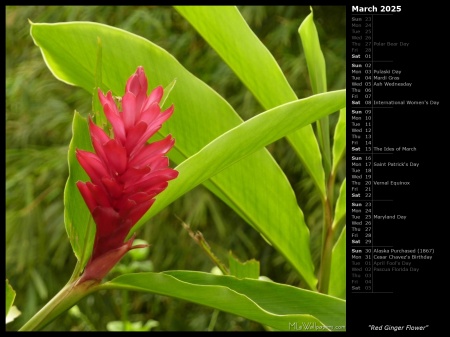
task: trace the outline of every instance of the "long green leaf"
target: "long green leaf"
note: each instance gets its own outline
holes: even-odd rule
[[[334,175],[337,169],[338,165],[344,157],[346,149],[346,108],[340,110],[339,114],[339,118],[335,130],[333,148],[333,155],[332,174]]]
[[[150,212],[145,215],[143,220],[151,216],[189,190],[262,147],[268,145],[284,136],[284,135],[327,115],[345,104],[345,90],[341,90],[312,96],[307,98],[288,103],[260,114],[230,130],[210,143],[201,150],[176,167],[179,172],[179,177],[171,182],[161,198],[156,201]],[[279,228],[261,232],[271,238],[281,232]],[[279,214],[280,223],[290,222],[283,214]],[[293,232],[282,232],[287,235],[286,240]],[[259,214],[264,217],[269,214]]]
[[[341,90],[312,96],[308,98],[283,105],[260,114],[245,122],[217,138],[197,153],[175,168],[180,172],[178,178],[172,181],[162,196],[158,198],[153,206],[141,221],[151,216],[189,190],[262,147],[267,145],[281,138],[286,134],[334,111],[345,104],[345,90]],[[269,239],[278,250],[284,253],[288,260],[295,265],[303,276],[307,275],[311,267],[310,262],[309,247],[302,238],[309,237],[309,231],[304,222],[302,213],[302,223],[293,223],[289,216],[278,212],[278,221],[283,226],[269,227],[258,227],[264,217],[269,216],[273,209],[266,210],[261,209],[253,222],[256,229]],[[295,257],[285,253],[298,251]],[[266,187],[272,189],[275,194],[277,186]],[[310,286],[312,279],[305,279]]]
[[[338,199],[336,203],[335,210],[333,225],[332,224],[333,229],[339,225],[341,223],[345,221],[346,211],[346,179],[344,179],[341,185]]]
[[[69,84],[77,85],[91,92],[94,85],[98,37],[102,43],[102,90],[112,89],[113,95],[122,95],[126,80],[136,69],[138,65],[143,65],[148,75],[150,88],[171,83],[175,78],[177,82],[168,100],[168,104],[175,103],[175,113],[160,131],[159,137],[171,133],[176,139],[176,148],[169,153],[170,158],[178,163],[191,156],[218,136],[243,122],[229,104],[213,90],[190,73],[171,55],[159,47],[141,37],[113,27],[89,22],[71,22],[54,24],[31,24],[31,33],[35,42],[40,48],[48,67],[57,78]],[[253,227],[261,229],[262,233],[280,232],[274,238],[266,236],[288,259],[304,278],[311,288],[315,287],[316,281],[309,253],[306,249],[299,253],[299,247],[308,247],[309,241],[302,214],[297,205],[293,191],[285,175],[270,155],[266,149],[261,149],[242,161],[215,176],[205,184]],[[280,215],[289,220],[280,225]],[[77,233],[78,240],[82,240],[83,232]],[[200,169],[208,169],[204,164]],[[297,235],[306,232],[305,236]]]
[[[6,286],[5,303],[6,307],[5,314],[5,320],[6,324],[10,323],[11,322],[16,318],[21,315],[21,313],[17,308],[17,307],[13,305],[16,296],[16,292],[9,283],[8,279],[6,279]]]
[[[327,90],[327,83],[325,61],[324,55],[323,55],[317,31],[313,18],[313,11],[311,7],[311,12],[303,21],[298,30],[300,35],[307,64],[312,90],[314,94],[326,92]],[[318,140],[323,152],[324,166],[326,177],[329,175],[331,168],[331,159],[329,135],[329,124],[328,117],[326,117],[317,122]]]
[[[201,272],[181,271],[171,271],[162,273],[143,273],[122,275],[100,286],[101,289],[122,289],[155,293],[182,299],[244,317],[279,330],[309,330],[333,328],[339,329],[345,326],[345,316],[346,310],[345,301],[329,296],[278,283],[249,279],[238,279],[232,276],[219,276]]]
[[[5,313],[7,315],[13,304],[16,294],[16,293],[12,287],[9,283],[8,279],[6,279],[6,284],[5,303],[6,306]]]
[[[274,107],[298,99],[281,70],[274,57],[252,31],[236,7],[232,6],[175,6],[176,10],[188,20],[193,26],[224,60],[253,94],[265,109],[270,109]],[[323,197],[325,196],[325,177],[322,165],[321,154],[312,127],[309,125],[287,136],[287,138],[316,184]]]
[[[82,267],[86,264],[90,256],[94,240],[95,230],[94,224],[87,206],[78,189],[75,185],[77,181],[89,181],[89,177],[76,159],[75,151],[77,148],[89,151],[93,150],[92,144],[89,135],[89,131],[87,121],[77,112],[75,112],[72,127],[72,139],[69,146],[68,158],[69,170],[69,175],[64,192],[64,203],[65,207],[64,216],[66,229],[73,250]]]
[[[311,7],[311,12],[303,21],[298,30],[300,35],[306,60],[313,93],[322,93],[327,91],[327,83],[325,63],[325,59],[321,47],[316,27],[314,23],[313,12]]]
[[[333,249],[332,254],[332,258],[330,280],[329,289],[328,294],[337,297],[344,299],[346,298],[346,227],[344,227]]]
[[[345,299],[346,297],[346,229],[345,225],[346,209],[346,179],[344,179],[341,185],[339,196],[337,200],[335,208],[334,221],[332,225],[333,231],[339,234],[339,236],[332,250],[332,257],[329,288],[328,294]]]

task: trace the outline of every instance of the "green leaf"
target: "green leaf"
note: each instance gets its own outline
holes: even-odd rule
[[[169,96],[174,87],[176,83],[176,79],[175,79],[164,88],[164,92],[160,102],[161,105],[164,105],[165,102]]]
[[[332,227],[334,229],[341,223],[345,221],[346,211],[346,179],[344,179],[341,185],[340,190],[339,196],[337,202],[336,202],[334,219]]]
[[[345,103],[345,90],[340,90],[317,95],[283,105],[260,114],[234,128],[216,139],[178,166],[179,175],[157,199],[148,213],[138,223],[155,214],[189,190],[260,148],[269,144],[282,137],[286,134],[342,107]],[[304,221],[302,211],[297,207],[300,217],[298,222],[293,222],[288,214],[277,212],[278,226],[261,227],[264,218],[271,216],[274,208],[265,209],[261,208],[259,213],[254,214],[255,218],[252,222],[253,226],[269,240],[277,250],[283,253],[286,257],[299,271],[309,286],[315,284],[315,278],[309,273],[312,269],[309,245],[306,240],[309,236],[309,231]],[[278,185],[264,187],[272,190],[275,195]]]
[[[230,274],[238,278],[248,278],[257,279],[260,275],[260,266],[259,261],[253,259],[243,262],[239,261],[230,251],[229,256],[229,260]]]
[[[346,322],[345,316],[346,312],[345,301],[333,297],[287,285],[264,281],[249,279],[238,279],[232,276],[219,276],[201,272],[179,271],[171,271],[162,273],[143,273],[122,275],[100,286],[100,289],[120,289],[149,292],[181,299],[247,318],[278,330],[300,330],[328,327],[333,328],[345,326]]]
[[[177,164],[194,154],[217,137],[243,122],[229,104],[213,90],[190,73],[171,55],[159,47],[143,38],[119,29],[96,23],[80,22],[51,24],[31,24],[31,34],[36,44],[40,47],[48,67],[57,78],[69,84],[77,85],[91,92],[94,85],[97,49],[97,41],[100,36],[102,44],[102,70],[103,91],[111,89],[114,95],[123,95],[123,90],[126,80],[135,72],[137,65],[143,65],[147,72],[150,88],[168,84],[176,78],[177,84],[173,89],[168,100],[175,105],[175,113],[159,132],[158,138],[170,133],[176,138],[175,148],[168,154]],[[315,288],[316,281],[309,249],[309,234],[291,186],[284,174],[265,148],[250,155],[244,160],[219,173],[208,168],[210,161],[194,168],[217,175],[206,181],[211,176],[203,175],[199,179],[244,219],[271,241],[299,272],[311,288]],[[72,236],[77,242],[78,259],[83,249],[79,244],[84,240],[91,243],[91,237],[86,238],[86,234],[91,232],[84,229],[77,231],[71,227],[83,221],[68,220],[69,233],[77,232],[78,236]],[[155,213],[147,213],[134,230],[138,228]],[[224,149],[219,159],[231,164],[230,159],[222,157],[230,151]],[[189,179],[191,188],[196,185],[194,179]],[[247,155],[263,145],[257,145]],[[157,199],[164,198],[165,190]],[[123,51],[132,51],[124,57]],[[240,158],[233,156],[234,162]],[[86,213],[82,207],[79,212]],[[337,109],[343,106],[341,101]],[[308,136],[304,141],[308,144]],[[185,165],[182,170],[188,170]],[[184,193],[190,189],[184,188]],[[77,180],[71,179],[72,184]],[[82,216],[87,218],[88,214]]]
[[[271,53],[257,37],[248,25],[236,7],[232,6],[175,6],[176,11],[183,15],[224,60],[253,94],[265,109],[270,109],[274,107],[297,99],[296,94],[290,86],[280,67]],[[320,151],[312,127],[308,125],[290,134],[287,138],[316,184],[323,197],[325,196],[325,180]]]
[[[329,289],[328,294],[337,297],[344,299],[346,298],[346,228],[344,227],[339,238],[336,243],[333,249],[332,254],[331,273],[330,278]]]
[[[178,178],[172,181],[169,186],[155,203],[149,212],[144,217],[150,216],[166,206],[187,191],[230,166],[261,148],[281,138],[285,135],[326,115],[345,105],[345,90],[339,90],[313,96],[285,104],[260,114],[239,125],[218,137],[195,154],[175,168],[180,172]],[[269,241],[272,235],[268,235]]]
[[[8,279],[6,279],[6,292],[5,299],[6,305],[5,314],[7,315],[12,306],[13,305],[16,294],[11,285],[9,283]]]
[[[332,174],[334,175],[337,169],[338,165],[344,157],[346,149],[346,108],[342,108],[339,113],[339,118],[335,129],[333,149],[333,157]]]
[[[95,85],[92,90],[93,100],[92,104],[94,115],[94,122],[102,128],[105,128],[108,122],[106,116],[103,111],[101,103],[97,93],[97,88],[102,86],[102,47],[101,40],[99,37],[97,40],[97,47],[96,64],[94,72],[94,79]]]
[[[89,177],[81,166],[76,158],[75,149],[81,149],[89,151],[93,151],[93,149],[89,134],[88,122],[77,112],[75,112],[72,127],[72,138],[69,147],[68,155],[69,171],[69,175],[64,192],[64,215],[66,230],[73,250],[81,266],[84,267],[90,256],[94,240],[95,232],[95,226],[88,208],[76,185],[76,181],[89,181]]]
[[[311,12],[303,21],[299,28],[299,32],[304,51],[313,93],[321,93],[327,91],[327,83],[325,63],[325,59],[322,52],[316,27],[313,18],[313,11],[311,7]]]
[[[305,18],[299,28],[299,32],[303,47],[307,64],[312,90],[314,94],[326,92],[327,90],[327,83],[325,61],[324,55],[323,55],[316,27],[313,20],[313,11],[311,6],[311,14]],[[323,152],[324,166],[326,177],[330,173],[331,161],[329,131],[329,124],[328,117],[326,117],[317,122],[317,128],[318,140]]]
[[[6,279],[6,289],[5,298],[6,310],[5,308],[6,324],[7,324],[11,322],[17,317],[22,314],[21,313],[17,308],[17,307],[13,305],[15,299],[16,293],[12,287],[9,283],[8,279]]]

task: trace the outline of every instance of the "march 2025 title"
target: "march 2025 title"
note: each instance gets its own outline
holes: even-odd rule
[[[401,11],[401,7],[400,5],[396,6],[390,5],[391,6],[386,6],[380,5],[382,6],[352,6],[352,12],[356,12],[357,13],[359,12],[364,13],[368,12],[371,13],[375,13],[379,12],[383,13],[390,12],[399,12]]]

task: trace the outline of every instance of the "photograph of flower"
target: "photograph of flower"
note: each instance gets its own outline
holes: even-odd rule
[[[6,331],[346,331],[346,6],[304,6],[6,6]]]

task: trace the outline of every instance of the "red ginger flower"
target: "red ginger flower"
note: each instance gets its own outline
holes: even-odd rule
[[[101,280],[109,271],[129,250],[140,246],[132,246],[134,235],[128,242],[123,242],[130,230],[152,205],[155,197],[168,186],[168,181],[177,177],[178,172],[168,167],[169,161],[165,154],[174,146],[174,140],[169,134],[165,139],[148,144],[147,140],[155,134],[172,114],[174,109],[173,105],[162,113],[159,104],[163,94],[163,89],[160,85],[147,96],[148,83],[143,67],[140,66],[127,82],[122,102],[122,112],[117,106],[110,91],[105,96],[99,88],[98,93],[106,116],[112,126],[114,138],[110,138],[101,128],[89,120],[89,128],[95,153],[77,149],[76,154],[78,161],[90,178],[91,182],[77,182],[77,186],[91,213],[96,225],[96,232],[93,251],[80,282],[93,279]]]

